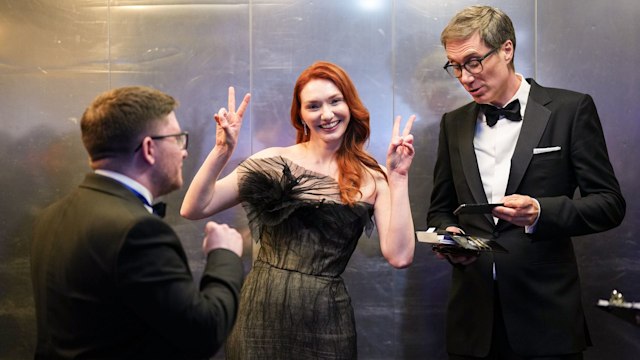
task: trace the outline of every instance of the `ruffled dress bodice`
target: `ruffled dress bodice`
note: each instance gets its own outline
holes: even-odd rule
[[[338,276],[343,272],[365,227],[369,235],[373,224],[371,218],[373,209],[371,203],[358,202],[352,207],[341,203],[338,185],[333,178],[307,170],[282,157],[245,160],[240,167],[239,190],[242,203],[247,215],[254,239],[262,244],[257,259],[278,268],[324,276]]]

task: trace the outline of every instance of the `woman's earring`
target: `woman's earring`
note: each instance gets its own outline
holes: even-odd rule
[[[303,121],[302,120],[304,132],[304,136],[307,136],[308,134],[306,123]]]

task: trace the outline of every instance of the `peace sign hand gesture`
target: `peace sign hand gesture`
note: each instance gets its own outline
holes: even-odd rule
[[[231,151],[235,148],[241,127],[244,114],[249,103],[250,97],[249,93],[245,94],[244,98],[236,112],[235,93],[235,89],[231,86],[228,90],[228,110],[223,107],[213,116],[217,124],[216,129],[216,147],[225,147]]]
[[[391,142],[390,143],[387,154],[387,167],[389,172],[404,176],[407,175],[415,153],[413,145],[413,136],[410,132],[416,116],[411,114],[401,135],[400,130],[401,116],[397,116],[394,120]]]

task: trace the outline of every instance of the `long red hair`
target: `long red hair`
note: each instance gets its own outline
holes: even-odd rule
[[[341,92],[350,111],[350,121],[337,153],[338,175],[338,182],[342,201],[350,205],[355,203],[358,195],[361,195],[360,188],[363,176],[367,173],[367,168],[377,171],[387,179],[386,175],[375,159],[364,150],[364,144],[368,141],[370,134],[370,117],[369,112],[362,102],[354,85],[347,73],[340,67],[330,62],[318,61],[311,65],[300,74],[294,86],[291,108],[291,122],[297,132],[296,143],[309,142],[310,135],[305,135],[301,115],[301,106],[300,93],[309,81],[316,79],[330,80]]]

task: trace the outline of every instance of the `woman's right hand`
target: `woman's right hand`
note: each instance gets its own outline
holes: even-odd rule
[[[217,124],[216,129],[216,147],[226,147],[227,149],[232,151],[236,146],[244,114],[249,102],[251,94],[247,93],[244,98],[238,109],[236,111],[235,94],[235,89],[231,86],[228,90],[228,109],[222,108],[213,116]]]

